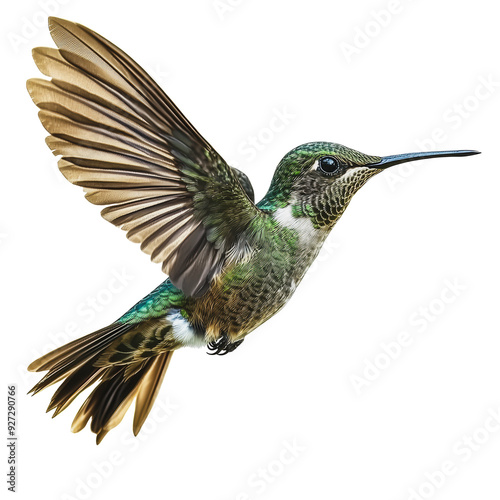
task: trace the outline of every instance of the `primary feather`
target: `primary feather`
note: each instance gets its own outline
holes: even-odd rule
[[[58,167],[69,181],[84,188],[88,200],[97,205],[109,205],[101,213],[104,218],[125,230],[129,239],[140,244],[143,251],[150,255],[153,261],[162,263],[162,269],[185,295],[200,296],[206,291],[215,275],[220,272],[227,257],[258,209],[254,206],[252,186],[244,174],[230,167],[196,130],[148,74],[118,47],[88,28],[65,20],[49,18],[50,33],[59,49],[40,48],[33,50],[33,57],[40,70],[52,80],[34,79],[28,81],[28,90],[35,103],[40,109],[39,118],[50,135],[46,141],[54,154],[62,156]]]
[[[35,48],[34,58],[41,71],[52,80],[33,79],[28,82],[29,92],[40,110],[40,119],[50,134],[46,141],[54,153],[61,156],[58,167],[68,180],[84,189],[89,202],[104,206],[102,217],[123,229],[170,277],[110,326],[63,346],[33,362],[28,369],[48,372],[33,389],[35,393],[63,379],[48,408],[60,413],[85,389],[97,384],[75,417],[72,429],[79,432],[89,420],[99,442],[120,421],[135,398],[134,433],[138,432],[149,413],[174,350],[189,346],[208,346],[212,353],[223,354],[233,351],[249,333],[273,316],[288,302],[330,232],[359,188],[382,169],[374,168],[383,160],[331,142],[308,143],[291,150],[279,163],[266,196],[255,206],[252,187],[245,174],[228,166],[154,82],[130,57],[98,34],[77,24],[51,17],[49,25],[58,49]]]

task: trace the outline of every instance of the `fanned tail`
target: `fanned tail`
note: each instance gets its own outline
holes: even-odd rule
[[[41,357],[29,365],[28,371],[49,371],[29,392],[35,394],[60,380],[64,380],[54,394],[48,407],[47,411],[55,410],[53,416],[61,413],[83,391],[98,381],[98,384],[86,400],[76,415],[71,428],[72,432],[80,432],[92,418],[90,429],[97,434],[96,440],[98,445],[107,433],[120,423],[131,403],[136,399],[133,427],[134,435],[138,434],[149,413],[157,395],[172,355],[174,351],[164,351],[135,363],[100,365],[97,361],[112,344],[134,328],[134,325],[116,323],[67,344]]]

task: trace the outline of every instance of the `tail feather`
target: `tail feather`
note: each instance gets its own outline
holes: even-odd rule
[[[47,411],[55,410],[53,416],[54,417],[64,410],[79,394],[92,385],[102,377],[105,368],[96,369],[90,362],[72,373],[68,376],[55,392],[47,409]]]
[[[54,410],[54,417],[66,408],[83,391],[98,382],[77,413],[73,421],[71,429],[75,433],[83,429],[91,419],[91,431],[97,434],[96,440],[98,445],[110,430],[120,423],[135,397],[136,399],[133,428],[134,434],[138,434],[148,415],[156,398],[172,355],[174,351],[163,351],[154,356],[132,364],[128,363],[103,366],[98,361],[105,350],[118,338],[138,326],[116,323],[50,352],[32,363],[27,368],[31,371],[49,371],[30,391],[34,394],[59,381],[64,380],[52,397],[47,411]]]
[[[104,341],[105,339],[104,334],[112,334],[114,331],[117,334],[121,334],[130,329],[130,326],[126,324],[117,324],[115,323],[108,326],[68,343],[42,356],[33,362],[28,366],[28,370],[32,372],[46,371],[52,369],[55,365],[64,360],[69,352],[74,353],[78,352],[81,348],[86,348],[96,341]]]
[[[50,371],[29,391],[35,394],[47,387],[67,377],[69,373],[73,372],[101,352],[111,344],[111,342],[131,329],[131,325],[116,323],[67,344],[43,356],[28,366],[29,371]]]
[[[136,402],[136,409],[134,414],[133,429],[134,435],[138,434],[149,413],[158,393],[160,387],[174,351],[168,351],[158,356],[152,360],[152,365],[144,377],[143,381],[139,387]]]

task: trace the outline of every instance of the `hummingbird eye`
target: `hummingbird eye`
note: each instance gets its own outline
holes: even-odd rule
[[[341,168],[339,162],[335,158],[330,156],[320,158],[318,165],[318,170],[327,175],[332,175],[338,172]]]

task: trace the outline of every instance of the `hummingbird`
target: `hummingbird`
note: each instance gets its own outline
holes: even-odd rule
[[[41,122],[50,135],[45,140],[58,160],[59,171],[73,184],[82,187],[89,202],[103,206],[102,217],[121,229],[156,263],[160,263],[167,279],[110,325],[56,349],[31,363],[27,370],[46,373],[30,391],[34,394],[49,386],[62,381],[52,397],[47,411],[54,410],[54,417],[66,408],[83,390],[95,386],[73,419],[72,432],[80,431],[90,422],[98,445],[110,430],[119,424],[134,399],[133,433],[137,435],[151,410],[174,351],[184,347],[205,347],[209,354],[225,355],[238,347],[248,335],[285,306],[356,192],[372,177],[395,165],[416,160],[479,154],[472,150],[422,152],[384,156],[368,155],[333,142],[313,142],[297,146],[280,160],[264,198],[255,204],[252,185],[244,173],[226,163],[153,80],[132,58],[99,34],[79,24],[51,17],[48,24],[56,48],[35,48],[32,53],[37,67],[49,79],[28,79],[27,88],[38,109]]]

